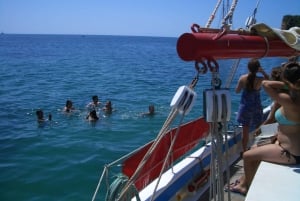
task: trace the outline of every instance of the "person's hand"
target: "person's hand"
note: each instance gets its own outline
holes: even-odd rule
[[[266,73],[262,67],[259,67],[258,72],[262,73],[265,79],[269,79],[269,77],[267,73]]]
[[[256,137],[260,135],[261,133],[261,129],[259,128],[255,130],[254,133],[254,137]]]
[[[265,73],[264,69],[261,67],[259,67],[258,72],[263,73]]]

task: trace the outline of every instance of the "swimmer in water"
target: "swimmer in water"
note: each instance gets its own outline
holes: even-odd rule
[[[92,98],[92,102],[90,102],[87,106],[87,108],[89,111],[96,110],[100,107],[101,103],[99,100],[98,96],[96,95],[95,94]]]
[[[71,100],[67,100],[66,103],[65,107],[64,108],[64,112],[68,112],[67,113],[74,111],[75,109],[73,106],[73,102]]]
[[[36,114],[38,123],[42,123],[46,121],[44,118],[44,114],[42,110],[40,109],[36,111]],[[52,116],[53,115],[49,114],[48,119],[50,122],[52,120]]]
[[[107,114],[111,114],[113,110],[111,101],[107,101],[105,105],[106,106],[101,109]]]
[[[96,110],[91,110],[93,111],[90,111],[86,118],[88,121],[96,121],[100,118],[97,116]]]
[[[149,105],[148,110],[148,112],[147,113],[143,113],[142,116],[153,116],[155,113],[155,109],[154,105]]]

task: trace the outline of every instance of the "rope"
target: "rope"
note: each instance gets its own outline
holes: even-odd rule
[[[128,177],[124,175],[121,174],[117,176],[117,177],[111,185],[109,189],[108,193],[105,200],[108,201],[115,201],[119,196],[119,194],[128,180]],[[129,200],[134,196],[136,197],[137,201],[140,201],[139,193],[138,192],[134,185],[130,185],[130,187],[126,192],[126,196],[125,200]]]
[[[124,187],[120,195],[119,200],[125,195],[125,193],[128,189],[133,183],[136,180],[145,164],[145,163],[149,158],[152,154],[158,144],[162,139],[164,135],[167,131],[171,123],[175,118],[178,113],[179,112],[175,109],[172,109],[161,130],[156,139],[145,155],[137,168],[135,172],[132,176],[128,181]]]
[[[224,197],[223,184],[224,186],[223,177],[223,163],[222,159],[223,155],[222,151],[223,143],[223,134],[225,138],[225,155],[226,167],[227,167],[226,171],[227,181],[229,181],[230,177],[228,156],[228,152],[227,125],[228,127],[225,117],[222,121],[223,125],[220,123],[218,124],[222,127],[218,129],[217,114],[217,110],[214,110],[213,121],[210,125],[211,141],[211,161],[210,166],[211,170],[210,179],[210,200],[214,200],[223,201]],[[223,30],[227,30],[231,26],[233,14],[237,4],[239,0],[233,0],[229,11],[222,21],[222,26]],[[239,58],[234,64],[231,70],[230,76],[227,80],[226,84],[226,88],[229,88],[240,62]],[[247,29],[256,22],[255,17],[260,0],[258,0],[256,7],[253,12],[252,18],[248,19]],[[218,1],[217,5],[206,26],[209,27],[215,14],[216,10],[220,6],[220,1]],[[217,108],[215,97],[213,100],[213,107]],[[215,95],[215,91],[216,87],[213,84],[213,98]],[[216,78],[214,72],[212,75],[212,82]],[[230,200],[230,191],[228,194],[228,200]],[[231,24],[228,27],[228,21]],[[267,53],[268,47],[266,51]]]
[[[179,111],[173,110],[172,109],[162,128],[156,139],[148,151],[145,155],[142,161],[139,165],[135,173],[131,178],[130,180],[126,179],[126,182],[120,182],[123,181],[121,178],[117,178],[117,179],[116,183],[111,187],[115,188],[113,190],[109,187],[108,189],[110,189],[107,193],[108,198],[109,197],[115,197],[117,194],[118,199],[119,201],[123,196],[127,195],[127,191],[128,191],[134,187],[133,183],[147,160],[151,155],[157,145],[161,140],[164,135],[167,131],[169,126],[171,123],[175,118],[178,112]],[[94,201],[99,190],[101,184],[104,177],[104,174],[108,175],[108,167],[114,165],[122,160],[129,157],[132,153],[131,153],[112,163],[104,167],[103,173],[102,174],[100,178],[93,196],[92,201]],[[121,193],[114,193],[117,189],[121,191]],[[116,188],[116,184],[118,186],[122,186],[122,188],[120,187]],[[138,151],[138,149],[133,152],[133,153],[137,151]],[[139,199],[137,194],[137,199]],[[115,201],[117,198],[113,199]],[[114,194],[112,195],[109,194]]]
[[[106,166],[104,167],[104,171],[103,171],[98,183],[96,189],[92,198],[92,201],[94,201],[96,198],[96,196],[100,187],[100,185],[104,176],[104,175],[108,170]]]
[[[139,175],[146,162],[152,154],[155,149],[164,136],[168,130],[171,124],[176,117],[179,112],[177,108],[172,108],[172,109],[157,137],[139,164],[136,170],[124,187],[122,191],[118,200],[122,199],[129,187],[132,185]],[[165,169],[166,163],[168,159],[175,141],[179,132],[179,125],[174,139],[172,140],[171,145],[168,151],[167,156],[165,160],[157,183],[154,191],[155,192],[158,186],[158,184],[161,178],[163,170]],[[192,89],[195,87],[198,81],[199,75],[199,71],[198,71],[196,76],[192,81],[189,87]],[[183,116],[184,117],[186,111],[184,111]],[[181,124],[183,120],[183,117],[180,123]],[[154,196],[154,192],[153,194],[152,198],[152,200]]]
[[[211,150],[211,161],[210,166],[212,173],[211,171],[210,184],[211,188],[210,189],[210,200],[215,200],[222,201],[224,200],[223,181],[223,167],[222,156],[223,136],[221,131],[222,130],[217,127],[220,125],[217,121],[217,110],[214,110],[213,117],[213,121],[210,125],[210,130],[212,138],[211,142],[212,146]],[[217,101],[214,97],[213,102],[213,107],[217,109]],[[213,94],[215,94],[215,88],[213,85]]]
[[[225,88],[229,88],[238,67],[241,59],[237,59],[233,65],[231,69],[230,75],[229,76],[226,82]],[[260,1],[261,0],[258,0],[255,8],[253,11],[253,13],[251,17],[252,17],[252,20],[248,20],[246,26],[247,29],[256,22],[255,16],[257,12]],[[263,56],[267,55],[269,48],[269,44],[267,38],[264,38],[266,42],[266,51],[264,55],[261,57],[265,57]]]
[[[232,20],[233,14],[235,9],[238,2],[238,0],[233,0],[229,11],[227,14],[223,19],[222,23],[222,27],[226,27],[227,24],[228,26],[227,22],[228,20]]]
[[[138,192],[133,183],[141,170],[145,163],[151,155],[157,145],[161,140],[164,135],[168,130],[169,126],[171,123],[175,118],[178,112],[174,108],[170,113],[161,130],[156,139],[144,157],[142,161],[139,165],[135,173],[131,178],[129,181],[128,178],[123,175],[124,176],[118,176],[118,178],[114,181],[110,187],[106,187],[109,189],[106,196],[106,200],[108,201],[113,200],[113,201],[118,200],[125,197],[130,198],[127,196],[134,195],[135,195],[138,201],[140,200],[139,195],[138,197]],[[131,154],[139,150],[140,149],[138,149],[133,152],[129,154],[128,154],[116,161],[110,164],[105,166],[94,193],[92,200],[93,201],[95,200],[101,184],[105,174],[108,175],[108,167],[110,167],[129,157]],[[108,181],[107,182],[107,186],[109,186]]]
[[[228,129],[227,120],[226,122],[228,113],[227,109],[228,108],[223,106],[227,105],[227,103],[225,97],[222,97],[222,106],[223,104],[222,111],[223,117],[222,121],[223,123],[223,127],[222,132],[223,130],[222,136],[226,137],[225,138],[225,142],[224,140],[225,146],[225,167],[227,167],[226,170],[226,178],[229,184],[230,178],[230,172],[229,163],[229,159],[228,150],[229,152],[228,138],[227,127]],[[230,192],[228,192],[228,200],[230,200]]]
[[[219,0],[216,5],[207,23],[205,27],[208,28],[210,28],[212,21],[213,21],[217,11],[222,1],[223,0]]]
[[[231,84],[235,74],[239,65],[241,59],[237,59],[237,61],[236,59],[231,69],[230,74],[228,77],[228,79],[226,81],[225,88],[229,88]]]
[[[225,145],[225,160],[226,164],[225,164],[227,168],[226,173],[226,177],[228,185],[230,184],[230,177],[231,173],[230,175],[229,161],[229,157],[228,150],[229,152],[228,138],[228,134],[227,130],[228,126],[227,121],[224,125],[225,130],[224,128]],[[227,200],[230,200],[231,196],[231,194],[229,190],[227,196],[228,196]]]
[[[167,162],[171,153],[173,147],[177,138],[178,134],[179,134],[180,126],[182,123],[185,115],[183,114],[181,119],[177,130],[176,131],[174,138],[173,138],[170,146],[168,150],[168,152],[165,158],[165,161],[164,161],[162,169],[161,169],[159,177],[155,187],[152,195],[151,200],[152,201],[154,200],[155,193],[158,187],[158,185],[160,182],[160,180],[167,164]]]
[[[216,109],[213,110],[213,114],[212,121],[210,124],[211,142],[211,160],[210,167],[211,171],[210,178],[210,200],[214,200],[223,201],[224,199],[224,193],[223,188],[224,184],[223,177],[223,153],[222,149],[225,142],[225,156],[227,179],[230,177],[228,158],[228,152],[227,129],[227,115],[228,115],[226,98],[222,96],[221,99],[222,107],[222,111],[219,111]],[[216,91],[220,86],[216,85],[215,81],[219,75],[218,68],[211,70],[212,74],[212,81],[213,101],[212,99],[213,108],[218,108],[217,98]],[[222,114],[221,116],[222,120],[218,120],[218,112]],[[226,138],[224,142],[223,135]],[[229,196],[229,200],[230,200],[230,193]]]
[[[256,23],[256,19],[255,16],[257,12],[258,7],[260,2],[260,0],[258,0],[255,8],[253,11],[253,14],[249,17],[248,18],[246,24],[246,28],[249,29],[251,25],[255,24]]]

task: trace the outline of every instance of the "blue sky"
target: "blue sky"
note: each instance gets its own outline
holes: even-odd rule
[[[185,32],[190,32],[190,25],[197,22],[201,27],[205,25],[215,6],[217,0],[0,0],[0,32],[8,33],[39,34],[84,34],[107,35],[128,35],[151,36],[167,36],[176,37]],[[296,15],[300,15],[300,0],[260,0],[258,11],[256,17],[259,22],[263,22],[275,28],[280,28],[282,16],[287,14]],[[256,5],[257,0],[239,0],[233,19],[233,29],[243,27],[247,17],[251,15]],[[219,28],[222,17],[220,11],[216,16],[212,27]]]

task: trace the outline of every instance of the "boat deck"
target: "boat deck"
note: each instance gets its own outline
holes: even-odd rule
[[[232,166],[230,171],[232,175],[230,179],[230,183],[234,182],[235,181],[240,178],[243,173],[244,173],[243,166],[243,160],[239,160],[237,163]],[[245,196],[241,195],[242,194],[234,193],[230,192],[230,195],[231,201],[244,201],[245,200]],[[224,201],[230,201],[228,198],[228,192],[224,192]],[[227,186],[227,183],[226,184]]]
[[[236,193],[230,193],[231,199],[228,199],[228,192],[224,192],[224,201],[256,201],[258,197],[262,200],[282,201],[283,200],[298,201],[300,196],[300,192],[298,188],[300,184],[300,165],[282,165],[264,162],[263,161],[260,165],[254,178],[251,186],[246,196]],[[243,174],[243,161],[240,160],[231,167],[231,176],[230,181],[231,183],[235,181]],[[205,201],[209,200],[209,192],[204,193],[206,194],[198,201]]]
[[[251,185],[247,194],[245,201],[257,201],[257,199],[264,200],[280,201],[284,200],[293,201],[299,201],[300,193],[299,189],[300,183],[300,165],[283,165],[265,162],[261,162]]]
[[[240,178],[240,177],[243,173],[243,161],[241,160],[238,161],[232,165],[230,171],[231,175],[230,182],[231,183],[235,181]],[[232,199],[228,199],[228,192],[224,192],[224,201],[244,201],[246,197],[240,194],[230,192],[230,198]],[[207,190],[204,195],[203,195],[199,201],[205,201],[209,200],[209,190]]]

